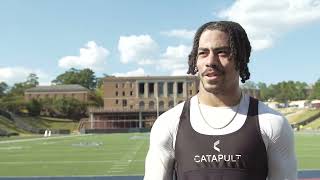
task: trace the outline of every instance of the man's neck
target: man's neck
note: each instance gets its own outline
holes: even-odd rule
[[[234,106],[238,104],[240,102],[241,98],[241,92],[240,88],[239,88],[234,91],[230,92],[218,93],[211,93],[204,90],[199,90],[199,92],[197,95],[201,104],[205,104],[205,105],[217,107],[228,106]]]

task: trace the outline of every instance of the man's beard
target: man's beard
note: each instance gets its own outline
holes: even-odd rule
[[[200,82],[204,90],[210,93],[217,94],[222,94],[224,89],[224,78],[225,72],[222,67],[216,65],[212,65],[208,67],[201,73],[198,73],[198,76],[200,80]],[[218,80],[215,82],[210,83],[210,81],[207,81],[205,77],[206,77],[209,72],[214,72],[219,76],[220,76]]]
[[[221,79],[214,84],[212,84],[205,79],[205,77],[199,74],[198,75],[198,76],[200,80],[200,86],[202,86],[202,89],[209,93],[216,94],[224,94],[224,82],[223,84],[224,80],[222,79]]]

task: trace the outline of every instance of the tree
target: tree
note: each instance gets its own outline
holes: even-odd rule
[[[32,73],[30,73],[27,78],[27,81],[24,83],[27,85],[34,87],[38,85],[39,85],[38,79],[39,79],[36,74]]]
[[[82,70],[74,69],[76,68],[71,68],[70,70],[56,77],[56,79],[52,81],[52,83],[57,84],[78,84],[83,86],[91,90],[92,90],[96,87],[97,79],[94,74],[95,74],[92,70],[87,68]]]
[[[72,98],[64,98],[62,99],[55,99],[53,102],[53,106],[57,114],[58,113],[59,113],[58,116],[74,119],[79,119],[86,116],[86,112],[87,106],[85,103],[79,101],[79,100]]]
[[[262,101],[268,101],[272,96],[271,97],[271,92],[267,85],[265,83],[259,82],[258,82],[257,86],[260,91],[260,97]]]
[[[318,79],[316,83],[313,85],[311,94],[309,99],[320,99],[320,79]]]
[[[4,96],[5,95],[7,90],[8,90],[9,86],[4,82],[0,82],[0,98]]]
[[[38,100],[34,99],[30,100],[30,101],[26,103],[26,107],[28,111],[28,114],[31,116],[39,116],[42,109],[42,105],[41,104]]]
[[[19,95],[13,95],[15,96],[9,95],[5,96],[1,99],[1,108],[2,108],[8,111],[15,113],[20,113],[24,108],[25,110],[26,104],[23,96]]]
[[[11,95],[15,96],[16,95],[24,95],[24,91],[27,89],[34,87],[35,87],[39,84],[37,75],[33,73],[30,73],[28,76],[26,81],[25,82],[15,83],[11,89],[10,90],[8,94]]]
[[[297,95],[296,100],[300,100],[307,99],[307,95],[308,97],[307,92],[308,84],[304,82],[296,81],[298,82],[295,82],[296,89],[297,91]]]

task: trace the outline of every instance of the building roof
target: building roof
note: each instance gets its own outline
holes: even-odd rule
[[[25,90],[25,92],[69,92],[88,91],[88,89],[80,85],[76,84],[71,84],[67,85],[61,85],[43,86],[39,86],[35,87]]]
[[[122,81],[139,80],[191,80],[196,79],[199,77],[192,75],[188,75],[184,76],[139,76],[131,77],[133,76],[127,77],[119,77],[113,76],[105,77],[104,80],[107,81],[117,81],[122,80]]]

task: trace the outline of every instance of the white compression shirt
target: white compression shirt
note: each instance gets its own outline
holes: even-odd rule
[[[261,134],[266,148],[268,159],[268,180],[297,180],[297,164],[295,155],[293,131],[286,118],[276,111],[270,108],[261,102],[259,102],[259,122]],[[175,149],[175,144],[178,126],[184,103],[184,101],[173,108],[159,116],[151,129],[150,138],[150,144],[145,164],[145,173],[144,180],[172,180],[172,176],[174,167]],[[241,100],[239,106],[238,113],[229,125],[221,129],[212,129],[208,124],[215,127],[222,127],[230,122],[235,113],[237,106],[231,107],[213,107],[200,104],[201,111],[205,120],[203,120],[199,110],[198,99],[197,95],[191,98],[190,107],[190,118],[191,124],[194,130],[202,134],[211,135],[222,135],[231,133],[240,129],[246,120],[249,104],[249,95],[244,95]]]

